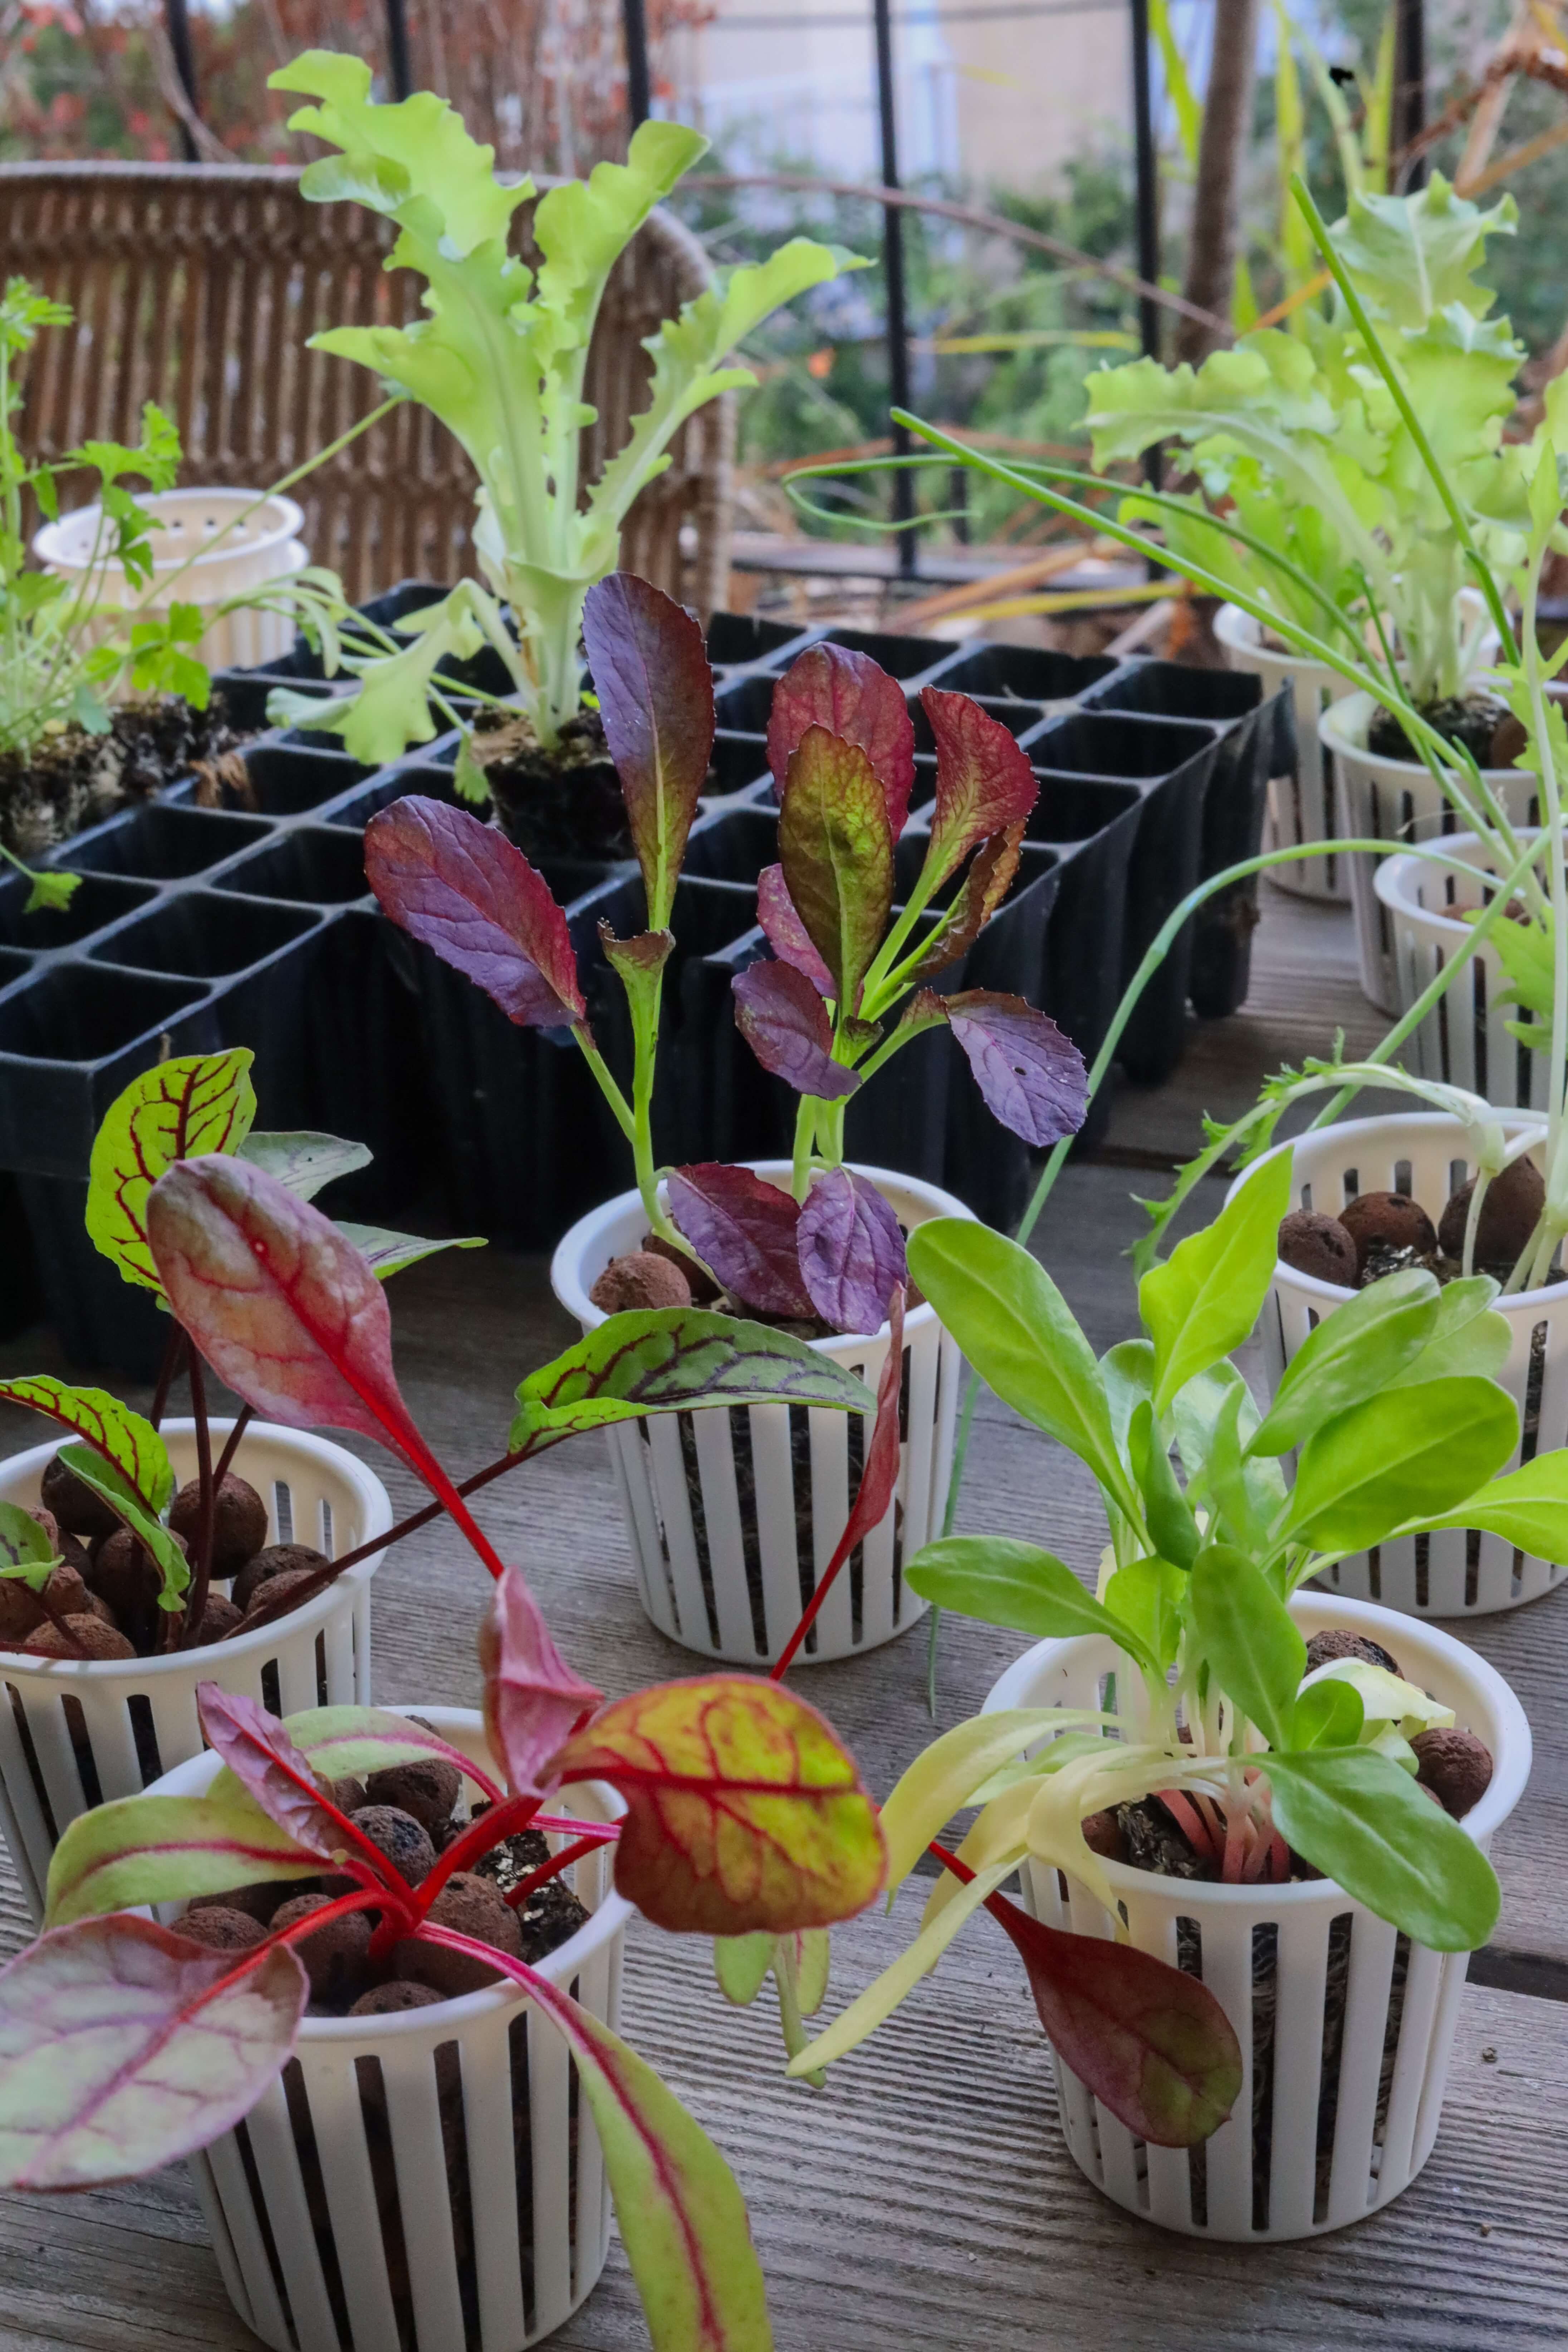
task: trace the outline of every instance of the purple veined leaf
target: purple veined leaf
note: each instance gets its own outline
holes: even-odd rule
[[[915,983],[924,982],[957,961],[972,946],[1011,887],[1019,862],[1025,824],[1021,820],[990,836],[981,844],[954,898],[909,975]]]
[[[313,1769],[296,1747],[285,1727],[258,1703],[242,1693],[228,1693],[211,1681],[196,1685],[197,1714],[205,1740],[265,1814],[307,1851],[334,1864],[348,1851],[348,1839],[317,1791]]]
[[[894,885],[893,838],[881,786],[865,751],[813,724],[791,756],[783,792],[779,825],[780,857],[789,894],[805,929],[831,975],[833,998],[845,1011],[858,1012],[861,982],[884,936],[892,905]]]
[[[1050,1928],[1002,1895],[994,1894],[985,1904],[1020,1953],[1042,2023],[1058,2056],[1129,2129],[1152,2145],[1184,2148],[1208,2138],[1229,2116],[1243,2085],[1243,2063],[1236,2033],[1214,1993],[1197,1979],[1128,1945]]]
[[[1048,1016],[1014,995],[987,991],[969,991],[945,1000],[946,1014],[989,1108],[1001,1124],[1037,1148],[1054,1144],[1081,1129],[1088,1107],[1088,1076],[1080,1052]]]
[[[480,1631],[479,1655],[483,1678],[485,1719],[491,1750],[503,1764],[510,1789],[519,1795],[543,1793],[547,1766],[577,1727],[601,1705],[603,1694],[576,1675],[558,1652],[521,1573],[510,1568],[498,1583]]]
[[[585,1011],[565,917],[541,875],[503,835],[464,811],[417,795],[393,803],[372,819],[364,836],[365,870],[372,888],[387,916],[487,993],[510,1020],[521,1025],[551,1027],[585,1024]]]
[[[391,1359],[390,1321],[385,1292],[373,1269],[326,1216],[264,1171],[237,1157],[214,1156],[178,1161],[154,1185],[146,1212],[150,1248],[171,1307],[213,1369],[264,1418],[301,1429],[325,1423],[368,1436],[395,1451],[429,1486],[494,1577],[503,1573],[500,1562],[423,1438],[399,1393]]]
[[[503,1792],[478,1763],[412,1717],[384,1709],[341,1706],[308,1710],[289,1717],[287,1727],[299,1750],[313,1770],[328,1780],[351,1776],[363,1780],[375,1772],[431,1757],[451,1764],[479,1787],[491,1804],[500,1801]]]
[[[700,626],[694,615],[645,580],[618,571],[587,591],[582,628],[608,748],[619,776],[634,845],[644,877],[649,929],[657,932],[668,924],[690,826],[708,772],[715,726],[712,678]]]
[[[816,1314],[801,1276],[795,1238],[800,1210],[791,1195],[742,1167],[715,1163],[698,1163],[671,1171],[668,1180],[668,1212],[680,1233],[731,1295],[756,1313],[810,1319]]]
[[[770,766],[781,798],[791,759],[811,724],[820,725],[836,737],[858,745],[866,753],[883,790],[891,835],[897,839],[904,828],[913,784],[915,748],[912,720],[903,689],[866,654],[827,643],[807,647],[774,688],[767,736]]]
[[[791,898],[782,866],[776,865],[764,868],[758,881],[757,919],[778,958],[804,974],[819,994],[827,999],[834,995],[834,978],[814,945]]]
[[[922,878],[932,877],[933,887],[953,872],[978,844],[1027,819],[1038,795],[1038,784],[1026,756],[1009,730],[967,696],[930,687],[921,690],[921,703],[937,743],[936,798],[930,845]]]
[[[818,1313],[838,1331],[875,1335],[883,1328],[894,1292],[909,1284],[904,1238],[891,1206],[870,1181],[840,1168],[817,1178],[802,1208],[796,1235],[802,1278]]]
[[[122,1915],[80,1922],[46,1933],[0,1973],[0,2185],[34,2189],[69,2189],[139,2177],[197,2150],[239,2122],[276,2076],[291,2051],[310,1994],[305,1969],[287,1947],[272,1947],[248,1968],[244,1956],[212,1951],[146,1919]]]
[[[733,978],[732,988],[735,1024],[763,1067],[784,1080],[801,1094],[829,1100],[841,1099],[857,1090],[861,1081],[855,1072],[832,1059],[833,1032],[824,1000],[805,974],[787,961],[762,961],[750,966]]]

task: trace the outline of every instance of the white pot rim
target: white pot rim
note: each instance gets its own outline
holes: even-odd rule
[[[1370,751],[1365,742],[1373,714],[1380,706],[1373,695],[1357,690],[1331,702],[1318,719],[1319,740],[1340,756],[1349,756],[1375,775],[1394,781],[1413,775],[1430,784],[1430,772],[1419,759],[1401,759]],[[1501,785],[1519,782],[1528,772],[1511,766],[1479,770],[1488,782]]]
[[[1263,625],[1240,606],[1227,602],[1220,606],[1214,622],[1215,634],[1219,642],[1230,649],[1254,656],[1288,673],[1310,677],[1338,678],[1341,675],[1329,664],[1314,656],[1298,654],[1263,644]]]
[[[196,487],[142,496],[138,502],[156,520],[198,505],[230,509],[235,516],[256,506],[256,528],[242,540],[228,534],[215,538],[213,545],[192,555],[187,549],[152,558],[153,579],[188,564],[193,578],[205,566],[252,560],[299,537],[305,515],[297,502],[279,493],[265,494],[258,488]],[[72,552],[73,544],[85,530],[89,549],[98,526],[88,521],[102,513],[99,505],[75,509],[39,529],[31,545],[39,561],[58,572],[79,574],[89,570],[86,555]]]
[[[1275,1146],[1235,1179],[1226,1196],[1228,1202],[1257,1166],[1318,1137],[1369,1135],[1392,1125],[1446,1128],[1457,1138],[1466,1135],[1463,1122],[1445,1112],[1429,1111],[1406,1114],[1389,1114],[1332,1123],[1329,1128],[1310,1130]],[[1303,1273],[1277,1258],[1274,1280],[1321,1302],[1331,1310],[1358,1294],[1350,1286],[1331,1284]],[[1568,1300],[1568,1284],[1559,1283],[1498,1297],[1491,1310],[1506,1316],[1538,1318],[1543,1307]],[[1490,1116],[1506,1135],[1545,1125],[1542,1115],[1521,1108],[1493,1108]]]
[[[1438,870],[1431,858],[1403,850],[1384,859],[1374,871],[1373,885],[1377,897],[1390,910],[1445,931],[1461,940],[1472,927],[1445,909],[1425,908],[1405,895],[1407,886],[1421,873],[1431,875]],[[1483,871],[1482,861],[1494,856],[1491,848],[1472,832],[1440,835],[1429,845],[1472,869]],[[1540,838],[1542,828],[1517,826],[1512,829],[1521,845]]]
[[[589,1331],[609,1319],[587,1294],[614,1251],[606,1245],[613,1231],[633,1207],[642,1216],[641,1194],[634,1187],[587,1213],[571,1227],[556,1248],[551,1262],[551,1284],[558,1302]],[[846,1163],[895,1202],[900,1192],[928,1206],[929,1217],[952,1217],[977,1223],[973,1211],[954,1196],[923,1179],[861,1162]],[[858,1348],[889,1333],[886,1322],[876,1334],[829,1334],[805,1343],[820,1352]],[[793,1173],[792,1161],[780,1158],[735,1162],[787,1191]],[[924,1300],[906,1314],[905,1337],[936,1320],[935,1309]]]
[[[1503,1731],[1493,1753],[1493,1778],[1485,1794],[1459,1826],[1477,1843],[1489,1838],[1513,1811],[1528,1781],[1532,1759],[1532,1736],[1523,1708],[1510,1685],[1479,1654],[1428,1621],[1333,1594],[1300,1591],[1288,1605],[1308,1632],[1345,1625],[1379,1640],[1397,1656],[1404,1651],[1439,1656],[1457,1674],[1463,1674],[1485,1695]],[[1152,1885],[1179,1889],[1183,1908],[1257,1907],[1260,1901],[1285,1910],[1338,1906],[1354,1901],[1335,1880],[1237,1885],[1167,1878],[1108,1860],[1103,1864],[1110,1885],[1119,1893],[1147,1895]],[[1043,1667],[1068,1654],[1115,1651],[1109,1636],[1092,1634],[1041,1642],[1024,1654],[993,1686],[981,1709],[984,1714],[1026,1706]]]
[[[26,1675],[61,1684],[132,1680],[142,1687],[150,1681],[189,1675],[195,1659],[229,1660],[275,1649],[281,1629],[302,1633],[319,1626],[339,1608],[343,1589],[358,1589],[376,1571],[385,1555],[380,1549],[350,1569],[301,1608],[249,1633],[239,1632],[206,1647],[154,1657],[88,1661],[41,1658],[0,1647],[0,1683]],[[241,1440],[232,1466],[242,1475],[246,1446],[249,1436],[276,1443],[331,1468],[355,1489],[363,1512],[365,1542],[387,1532],[394,1523],[390,1500],[379,1478],[344,1447],[310,1433],[253,1420]],[[36,1468],[39,1475],[68,1437],[0,1460],[0,1483]],[[191,1434],[195,1424],[189,1417],[168,1417],[162,1424],[162,1433]],[[211,1436],[220,1441],[233,1430],[233,1420],[210,1419]]]
[[[367,2019],[305,2017],[300,2021],[300,2039],[306,2043],[344,2050],[351,2055],[369,2055],[387,2042],[426,2042],[435,2046],[451,2040],[458,2030],[506,2008],[521,2005],[530,1999],[527,1989],[510,1979],[499,1984],[412,2011]],[[531,1967],[552,1984],[567,1984],[595,1951],[630,1921],[634,1906],[612,1888],[577,1934]],[[378,1707],[377,1712],[419,1716],[451,1745],[462,1747],[465,1733],[483,1740],[483,1717],[479,1709],[398,1705]],[[144,1795],[199,1795],[216,1775],[220,1759],[208,1750],[150,1784]],[[592,1781],[577,1785],[593,1792],[606,1819],[616,1819],[626,1811],[624,1800],[607,1784]]]

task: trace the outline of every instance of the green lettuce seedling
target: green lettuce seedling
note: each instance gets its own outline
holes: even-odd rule
[[[605,163],[540,197],[530,227],[542,259],[536,270],[508,251],[513,215],[536,196],[531,181],[504,186],[494,174],[492,149],[474,142],[453,109],[427,91],[394,105],[371,102],[371,68],[362,58],[312,49],[271,77],[271,87],[315,98],[289,124],[341,150],[305,169],[301,192],[317,202],[358,201],[395,220],[401,231],[387,267],[414,268],[426,279],[426,318],[412,327],[342,327],[312,338],[312,346],[364,363],[418,400],[458,438],[480,478],[473,542],[488,587],[470,580],[397,624],[403,646],[346,655],[359,688],[324,717],[319,704],[276,695],[273,717],[339,731],[356,758],[379,764],[434,733],[431,702],[449,725],[462,722],[435,678],[439,664],[494,649],[542,745],[551,749],[581,704],[580,627],[586,591],[616,566],[621,526],[636,497],[669,464],[668,445],[686,417],[722,393],[755,381],[727,357],[774,309],[859,262],[841,251],[799,237],[689,302],[646,341],[654,366],[647,404],[596,482],[582,480],[581,430],[595,417],[584,396],[590,342],[609,275],[634,235],[708,146],[700,133],[659,121],[637,128],[624,165]],[[485,790],[479,767],[465,755],[458,780],[479,801]]]

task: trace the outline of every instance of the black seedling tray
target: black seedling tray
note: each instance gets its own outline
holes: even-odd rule
[[[479,992],[382,919],[365,888],[361,835],[371,814],[407,793],[451,798],[457,737],[448,734],[368,772],[332,736],[304,728],[262,733],[245,749],[245,805],[203,806],[193,777],[78,835],[45,860],[84,877],[67,910],[25,915],[21,878],[0,882],[0,1175],[29,1234],[46,1307],[72,1360],[144,1372],[161,1351],[164,1320],[92,1250],[80,1223],[90,1142],[108,1105],[134,1075],[167,1055],[250,1045],[265,1125],[326,1128],[366,1141],[375,1166],[333,1192],[338,1213],[391,1219],[437,1176],[455,1225],[536,1248],[630,1179],[626,1145],[566,1033],[517,1030]],[[1190,880],[1256,847],[1268,767],[1252,679],[993,646],[834,630],[826,635],[868,652],[915,697],[926,682],[974,693],[1019,736],[1042,780],[1017,882],[987,931],[940,986],[1004,989],[1046,1006],[1090,1056],[1103,1039],[1125,973]],[[654,1118],[662,1160],[787,1152],[795,1098],[761,1070],[733,1026],[731,979],[767,949],[755,924],[755,880],[776,855],[776,816],[763,733],[775,677],[819,631],[721,614],[710,626],[720,718],[710,793],[695,824],[678,903]],[[1030,1180],[1029,1152],[991,1121],[951,1039],[936,1032],[908,1048],[847,1111],[847,1139],[855,1157],[946,1183],[994,1223],[1014,1219]],[[576,944],[596,1038],[624,1083],[631,1066],[624,1000],[600,950],[599,923],[626,937],[644,926],[640,877],[629,860],[547,862]],[[260,727],[273,687],[335,692],[304,644],[264,671],[220,675],[235,722]],[[1126,1061],[1138,1076],[1163,1074],[1180,1049],[1186,964],[1178,959]],[[918,777],[899,871],[907,887],[923,853],[935,772],[917,699]],[[0,1318],[20,1323],[37,1305],[26,1249],[12,1251]],[[440,592],[415,582],[366,607],[386,623]],[[449,681],[503,690],[501,667],[489,650]],[[1245,934],[1227,984],[1245,988]]]

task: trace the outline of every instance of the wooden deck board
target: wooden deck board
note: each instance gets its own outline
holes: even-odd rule
[[[1120,2352],[1152,2340],[1225,2352],[1325,2352],[1368,2341],[1419,2352],[1568,2344],[1568,2188],[1556,2158],[1568,2085],[1568,2008],[1475,1985],[1464,1996],[1449,2107],[1429,2170],[1397,2206],[1345,2238],[1246,2253],[1178,2240],[1128,2221],[1079,2179],[1057,2136],[1048,2062],[1020,1974],[998,1931],[984,1919],[875,2045],[840,2069],[821,2098],[782,2084],[772,2016],[728,2011],[712,1990],[705,1949],[637,1928],[625,2024],[724,2147],[749,2194],[782,2352]],[[1131,1195],[1163,1188],[1157,1172],[1195,1148],[1202,1110],[1234,1116],[1267,1071],[1321,1047],[1336,1023],[1361,1051],[1379,1029],[1356,991],[1348,918],[1266,891],[1249,1005],[1233,1022],[1195,1028],[1192,1050],[1168,1087],[1118,1098],[1104,1158],[1068,1168],[1036,1243],[1099,1349],[1133,1328],[1129,1248],[1142,1223]],[[229,2312],[189,2182],[181,2172],[71,2200],[0,2197],[0,2352],[73,2346],[86,2352],[239,2352],[254,2341]],[[541,1262],[489,1252],[432,1260],[400,1276],[393,1299],[400,1381],[416,1416],[448,1467],[460,1475],[500,1450],[515,1382],[572,1336]],[[479,1498],[479,1517],[504,1553],[526,1566],[562,1647],[578,1669],[612,1694],[691,1666],[641,1615],[611,1471],[601,1443],[566,1446]],[[1518,1688],[1536,1731],[1536,1773],[1495,1851],[1506,1894],[1500,1948],[1568,1964],[1568,1740],[1562,1599],[1469,1625],[1466,1635]],[[392,1556],[375,1587],[376,1696],[391,1701],[472,1704],[479,1695],[473,1637],[486,1580],[454,1533],[440,1522]],[[959,1525],[1034,1537],[1091,1578],[1103,1534],[1093,1482],[1065,1452],[987,1398],[979,1414]],[[879,1794],[931,1735],[919,1633],[862,1659],[804,1672],[800,1685],[839,1725]],[[942,1640],[940,1722],[971,1713],[1019,1646],[1016,1637],[948,1620]],[[647,2342],[618,2245],[604,2286],[556,2340],[570,2352],[620,2352]],[[859,1920],[836,1937],[837,1999],[855,1991],[905,1937],[910,1895],[890,1921]],[[26,1930],[14,1886],[0,1864],[0,1952],[16,1948]],[[0,1408],[0,1451],[39,1442],[35,1417]],[[424,1499],[407,1475],[354,1441],[403,1506]],[[4,1350],[5,1370],[47,1368],[47,1333]],[[1190,1212],[1198,1223],[1222,1197],[1212,1181]]]

